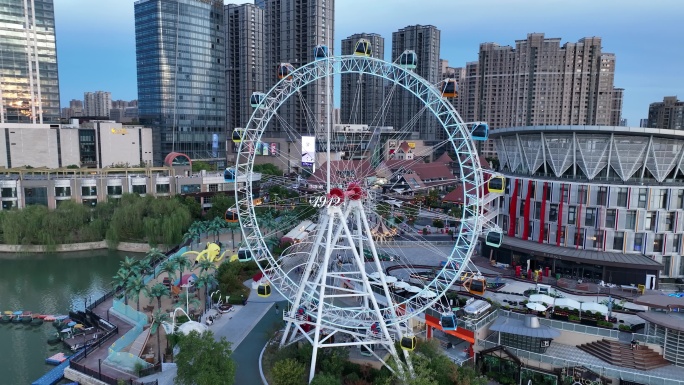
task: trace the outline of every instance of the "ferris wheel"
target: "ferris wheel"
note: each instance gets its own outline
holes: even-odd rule
[[[327,47],[317,46],[314,51],[315,60],[296,69],[286,62],[277,67],[279,81],[269,92],[253,94],[250,100],[254,111],[247,126],[232,132],[237,154],[235,167],[227,170],[236,181],[236,205],[230,216],[241,224],[244,253],[255,259],[265,275],[257,290],[265,298],[275,289],[291,303],[283,317],[287,325],[280,344],[306,339],[314,346],[310,381],[314,373],[318,347],[357,346],[365,353],[385,362],[385,357],[373,348],[385,349],[403,371],[393,342],[398,339],[405,353],[415,347],[416,339],[408,326],[410,319],[430,308],[438,312],[444,330],[455,330],[457,321],[443,297],[466,273],[473,270],[470,258],[485,227],[487,243],[501,243],[501,230],[488,224],[492,214],[486,210],[488,192],[503,192],[504,178],[482,171],[474,141],[487,139],[486,123],[465,123],[446,98],[455,96],[458,84],[450,78],[433,85],[415,73],[416,55],[411,51],[404,52],[393,64],[370,56],[370,42],[362,40],[357,43],[354,55],[329,57]],[[332,112],[310,103],[312,93],[323,96],[327,106],[333,106],[332,85],[336,75],[353,77],[358,91],[371,79],[378,79],[385,92],[383,101],[375,105],[374,117],[363,124],[332,124]],[[445,192],[456,188],[462,207],[461,213],[426,211],[420,198],[432,190]],[[399,95],[409,95],[420,103],[407,120],[394,127],[381,126]],[[423,220],[446,223],[453,231],[436,242],[416,224]],[[416,147],[414,129],[419,120],[438,129],[431,144]],[[452,170],[449,177],[422,181],[411,169],[430,167]],[[274,163],[286,175],[253,178],[255,164]],[[425,163],[437,153],[450,154],[451,163]],[[351,111],[361,111],[362,98],[354,96]],[[292,110],[305,117],[294,122],[285,119]],[[432,264],[428,272],[414,266]]]

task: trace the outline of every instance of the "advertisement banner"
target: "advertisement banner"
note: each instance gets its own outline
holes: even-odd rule
[[[315,137],[311,136],[302,136],[302,166],[307,167],[313,167],[315,160]]]

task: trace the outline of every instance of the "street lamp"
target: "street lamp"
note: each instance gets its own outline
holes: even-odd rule
[[[192,283],[191,284],[189,280],[187,283],[181,285],[182,288],[185,288],[186,292],[186,313],[189,314],[189,290],[188,290],[190,286],[193,286]]]

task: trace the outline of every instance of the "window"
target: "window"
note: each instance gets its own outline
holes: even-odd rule
[[[539,220],[540,218],[542,208],[541,204],[542,206],[541,202],[536,202],[535,205],[534,219],[535,219]]]
[[[615,204],[619,207],[627,207],[628,199],[627,200],[628,194],[628,188],[624,187],[619,187],[621,188],[616,188],[617,192],[617,204]]]
[[[586,186],[579,186],[578,192],[577,195],[577,199],[576,203],[581,204],[586,204],[587,202],[587,190]]]
[[[159,194],[165,194],[170,192],[170,185],[168,184],[157,184],[156,187],[156,193]]]
[[[565,226],[561,226],[560,235],[560,245],[565,245],[565,238],[566,228]]]
[[[607,198],[608,188],[606,187],[599,187],[597,195],[597,205],[603,206],[607,206]]]
[[[648,193],[646,188],[639,188],[638,195],[638,207],[641,208],[646,208],[647,206],[647,199]]]
[[[606,211],[605,224],[605,228],[614,229],[615,227],[616,214],[616,210],[614,209],[607,209]]]
[[[625,229],[631,230],[635,230],[636,226],[636,211],[627,211],[626,214],[625,225]]]
[[[646,212],[646,217],[644,226],[645,230],[655,230],[656,224],[656,212]]]
[[[550,204],[549,213],[549,221],[557,221],[558,219],[558,204]]]
[[[636,233],[634,236],[634,242],[633,251],[637,251],[641,252],[643,249],[643,244],[645,236],[645,234],[643,233]]]
[[[574,206],[569,206],[568,209],[568,219],[567,223],[572,225],[576,224],[576,207]]]
[[[651,208],[654,209],[663,209],[667,208],[668,194],[668,190],[666,189],[658,189],[654,191],[652,195],[653,203]]]
[[[218,184],[209,184],[208,186],[209,192],[217,192],[218,190]]]
[[[71,188],[69,187],[55,187],[55,195],[58,197],[67,197],[71,196]]]
[[[613,242],[613,250],[621,250],[623,249],[624,241],[624,232],[616,232],[614,233]]]
[[[15,198],[17,197],[17,193],[16,188],[2,188],[1,191],[1,197],[4,198]]]
[[[675,214],[674,212],[670,212],[666,214],[665,229],[665,231],[673,231],[675,220]]]
[[[684,257],[680,257],[679,274],[681,276],[683,276],[684,274]]]
[[[123,188],[120,186],[107,186],[107,195],[119,195],[123,194]]]
[[[181,194],[194,193],[202,192],[201,191],[201,186],[198,184],[193,184],[191,185],[182,185],[181,188]]]
[[[525,202],[521,202],[519,209],[519,216],[521,216],[521,218],[524,214]]]
[[[133,185],[132,188],[132,193],[141,195],[146,194],[146,185]]]
[[[586,226],[591,227],[595,226],[596,220],[596,208],[588,208],[586,209],[584,225]]]
[[[660,253],[662,253],[663,249],[664,234],[655,234],[655,236],[653,244],[653,252]]]
[[[584,229],[578,229],[575,236],[575,245],[578,246],[583,247],[584,243]]]
[[[81,189],[81,196],[96,196],[97,194],[97,190],[96,186],[82,186]]]
[[[568,201],[569,192],[570,188],[570,185],[566,184],[562,184],[561,186],[562,194],[562,202],[563,202],[567,203]]]
[[[681,254],[682,234],[675,234],[673,238],[672,250],[676,253]]]
[[[662,263],[664,267],[663,271],[663,275],[666,276],[670,276],[670,270],[671,260],[671,256],[662,256]]]
[[[684,189],[681,189],[677,191],[677,209],[684,209]]]
[[[604,232],[602,231],[598,231],[595,235],[591,237],[592,241],[592,247],[596,249],[600,249],[603,248]]]

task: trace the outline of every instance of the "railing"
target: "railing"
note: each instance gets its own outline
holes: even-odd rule
[[[578,362],[575,360],[569,360],[562,358],[554,357],[544,354],[535,353],[507,346],[508,351],[520,359],[524,359],[552,365],[557,368],[571,367],[580,365],[597,373],[601,373],[604,376],[645,384],[654,385],[684,385],[684,380],[671,379],[639,373],[632,371],[601,366],[592,364],[588,362]],[[499,346],[498,343],[482,340],[477,343],[485,349],[493,348]]]
[[[381,247],[401,247],[405,246],[409,247],[418,245],[422,243],[428,243],[432,246],[453,246],[455,243],[455,241],[430,241],[422,240],[420,241],[390,241],[381,243]]]
[[[657,336],[638,333],[632,333],[632,336],[633,340],[640,342],[645,343],[655,344],[659,346],[664,346],[664,341],[663,337]]]
[[[109,385],[120,385],[119,379],[115,378],[96,370],[91,369],[86,366],[76,362],[70,362],[70,368],[74,370],[101,381]],[[129,384],[132,382],[129,380],[125,380],[124,384]]]
[[[541,324],[563,330],[587,334],[617,339],[619,335],[619,331],[617,330],[602,328],[561,321],[542,318],[538,318]],[[520,320],[524,319],[526,315],[513,312],[508,312],[507,316]]]

